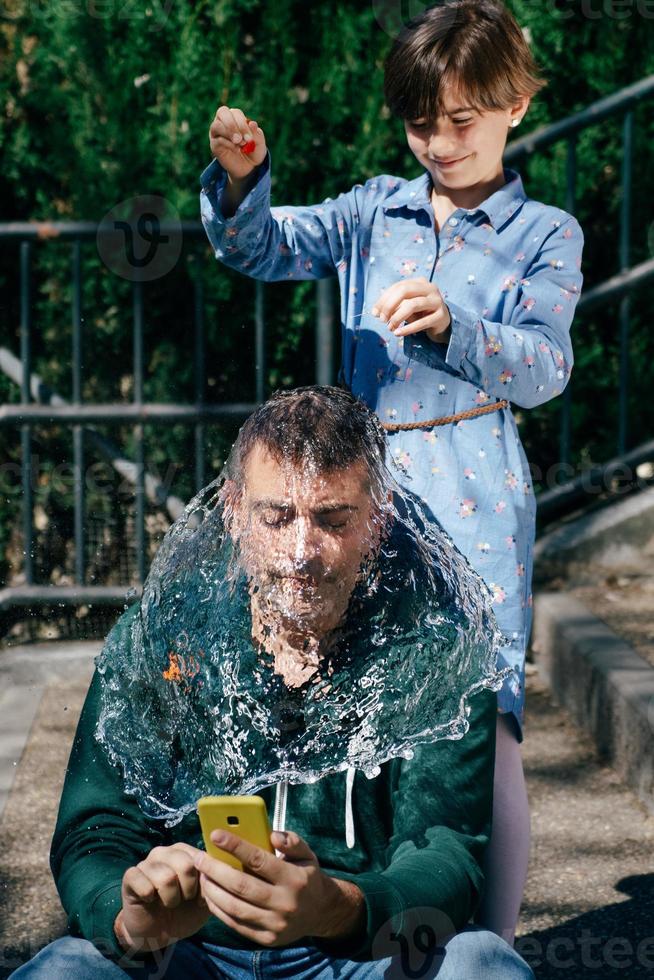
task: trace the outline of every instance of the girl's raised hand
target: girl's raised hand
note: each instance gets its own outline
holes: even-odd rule
[[[264,133],[255,120],[249,120],[240,109],[221,105],[217,111],[209,131],[209,141],[212,154],[227,172],[232,180],[244,180],[264,161],[267,151]]]
[[[440,344],[449,342],[451,320],[448,308],[437,286],[424,277],[398,281],[383,291],[370,312],[385,322],[396,337],[424,331],[431,340]]]

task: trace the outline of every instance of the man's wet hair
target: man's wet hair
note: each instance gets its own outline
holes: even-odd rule
[[[288,463],[300,467],[306,465],[320,473],[344,469],[359,461],[366,463],[373,488],[381,489],[385,467],[386,442],[385,433],[377,416],[347,389],[342,387],[314,385],[277,391],[251,414],[241,428],[230,457],[231,478],[242,484],[245,463],[255,445],[262,446],[278,463]]]

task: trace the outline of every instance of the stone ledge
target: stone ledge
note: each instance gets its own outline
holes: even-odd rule
[[[654,813],[654,669],[629,645],[577,600],[566,593],[541,593],[535,598],[532,646],[539,669],[555,700],[569,712],[575,722],[589,732],[601,754],[636,793],[641,801]]]

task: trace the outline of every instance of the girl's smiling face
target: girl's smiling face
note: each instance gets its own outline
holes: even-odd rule
[[[524,97],[509,110],[481,111],[470,107],[465,98],[452,91],[446,91],[443,99],[445,112],[438,118],[429,120],[422,117],[404,121],[408,144],[415,157],[431,174],[434,185],[453,190],[459,190],[479,184],[484,184],[503,176],[502,157],[512,120],[521,120],[528,108],[530,98]]]

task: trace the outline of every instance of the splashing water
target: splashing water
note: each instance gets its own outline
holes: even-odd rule
[[[502,641],[491,610],[489,591],[423,504],[399,487],[387,468],[364,521],[361,487],[355,508],[351,490],[347,512],[330,504],[336,488],[346,498],[350,484],[341,474],[330,483],[311,465],[300,470],[278,465],[284,488],[271,500],[271,471],[266,471],[265,496],[235,494],[229,460],[222,475],[197,495],[166,534],[144,586],[142,600],[116,624],[96,662],[102,683],[101,711],[95,736],[123,771],[125,792],[134,795],[145,814],[172,826],[193,810],[203,795],[252,793],[278,782],[312,782],[326,774],[355,766],[374,778],[383,762],[398,756],[410,758],[415,745],[444,738],[461,738],[468,729],[468,698],[483,687],[498,690],[507,671],[497,670],[496,652]]]

